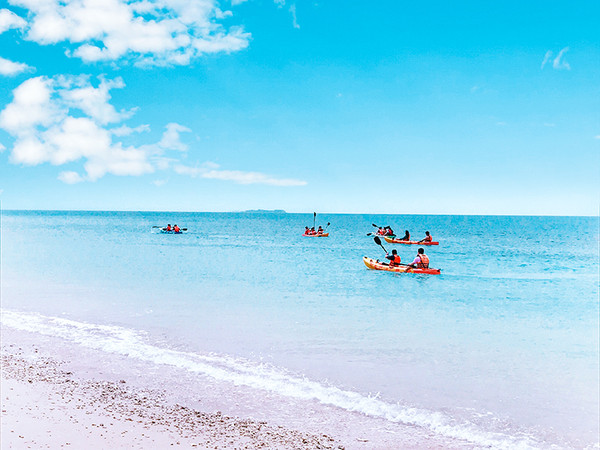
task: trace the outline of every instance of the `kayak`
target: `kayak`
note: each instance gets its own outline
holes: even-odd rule
[[[329,233],[323,233],[321,234],[302,234],[302,236],[307,237],[328,237],[329,235]]]
[[[385,241],[389,243],[399,244],[420,245],[439,245],[439,242],[435,241],[426,242],[410,241],[398,239],[391,238],[386,236],[384,236]]]
[[[160,233],[167,234],[183,234],[183,231],[166,230],[160,229]]]
[[[370,269],[377,270],[381,270],[399,273],[408,273],[427,274],[438,275],[442,272],[440,269],[424,268],[412,268],[407,266],[403,266],[391,267],[385,263],[379,261],[365,256],[363,259],[364,264]]]

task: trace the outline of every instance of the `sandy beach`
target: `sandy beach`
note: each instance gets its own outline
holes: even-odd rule
[[[176,446],[219,449],[223,448],[340,449],[345,447],[328,435],[315,435],[270,425],[265,422],[228,417],[219,413],[206,413],[168,402],[163,393],[156,390],[142,390],[129,387],[124,379],[118,382],[105,381],[77,380],[74,373],[63,370],[61,362],[42,355],[35,360],[25,358],[22,348],[14,344],[2,344],[2,448],[165,448]]]

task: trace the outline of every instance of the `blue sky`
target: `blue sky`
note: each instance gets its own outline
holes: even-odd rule
[[[597,215],[600,201],[600,2],[377,2],[257,0],[215,2],[211,0],[1,0],[0,9],[0,197],[4,209],[51,209],[228,211],[251,209],[283,209],[292,212]]]

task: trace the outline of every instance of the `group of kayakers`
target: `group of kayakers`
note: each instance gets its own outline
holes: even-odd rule
[[[389,237],[395,236],[390,226],[386,226],[384,227],[379,227],[375,235],[384,236],[391,236]],[[415,242],[421,243],[425,243],[434,241],[429,231],[425,231],[425,238]],[[410,234],[409,230],[405,230],[405,235],[397,240],[404,241],[410,241]]]
[[[320,225],[316,231],[314,226],[310,228],[307,226],[305,226],[304,236],[305,235],[310,236],[321,235],[325,233],[325,231],[322,227]]]
[[[173,225],[173,227],[171,227],[171,224],[168,224],[166,228],[163,229],[166,231],[172,231],[176,233],[180,232],[181,231],[180,227],[176,224]]]
[[[391,254],[386,253],[386,259],[390,260],[389,265],[390,267],[407,266],[414,268],[429,268],[429,257],[425,253],[423,248],[419,248],[416,256],[411,264],[401,264],[401,258],[398,254],[396,249],[392,250]]]
[[[394,232],[393,231],[390,226],[387,226],[383,227],[378,227],[376,234],[380,236],[395,236]]]

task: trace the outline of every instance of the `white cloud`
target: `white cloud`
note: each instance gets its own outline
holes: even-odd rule
[[[545,55],[541,65],[542,70],[546,65],[552,61],[552,67],[557,70],[570,70],[571,68],[569,63],[565,61],[564,57],[565,53],[569,50],[569,47],[564,47],[566,48],[561,49],[555,58],[553,60],[553,52],[550,50],[547,51]]]
[[[182,165],[175,166],[174,169],[177,173],[187,175],[194,177],[198,177],[209,179],[215,179],[227,181],[232,181],[238,184],[248,185],[249,184],[260,184],[276,186],[303,186],[308,183],[302,180],[277,178],[258,172],[249,172],[234,170],[219,170],[219,166],[213,163],[207,163],[200,167],[190,167]]]
[[[166,127],[167,129],[164,133],[162,138],[158,145],[163,148],[182,151],[186,151],[189,147],[180,141],[180,132],[190,132],[191,130],[181,125],[174,123],[169,123]]]
[[[600,135],[597,135],[593,138],[596,139],[600,139]]]
[[[231,0],[231,4],[232,6],[236,6],[240,4],[244,3],[248,0]]]
[[[27,71],[33,71],[34,69],[26,64],[22,63],[14,62],[4,58],[0,57],[0,75],[9,76],[14,76]]]
[[[26,38],[43,45],[63,43],[72,47],[67,54],[89,62],[129,59],[140,66],[167,65],[185,65],[205,53],[232,52],[248,47],[250,35],[240,27],[226,28],[217,21],[231,16],[232,12],[219,10],[216,0],[66,0],[59,1],[39,0],[9,0],[13,4],[29,10],[30,21],[26,29]]]
[[[10,29],[23,29],[26,25],[26,21],[22,18],[16,14],[9,10],[4,8],[0,10],[0,34],[4,33]]]
[[[75,184],[81,182],[85,180],[76,172],[70,171],[64,171],[59,174],[58,179],[63,182],[67,184]]]
[[[551,50],[548,50],[545,55],[543,60],[541,64],[541,69],[543,69],[546,64],[551,60],[553,53]]]
[[[0,153],[2,153],[5,149],[6,151],[6,148],[1,142],[0,145]]]
[[[110,130],[113,135],[118,136],[128,136],[135,133],[150,132],[150,126],[146,124],[133,128],[129,127],[125,125],[119,126],[121,127],[114,128]]]
[[[564,55],[569,49],[569,47],[564,47],[566,48],[561,49],[557,56],[553,61],[553,68],[556,69],[563,69],[570,70],[570,66],[569,63],[564,60]]]
[[[296,5],[294,4],[290,6],[289,11],[291,12],[293,20],[293,27],[297,29],[301,28],[297,22],[296,7]]]

